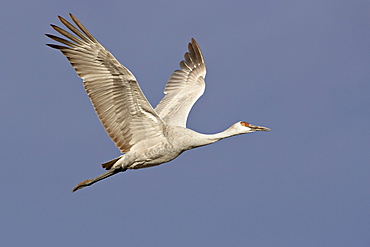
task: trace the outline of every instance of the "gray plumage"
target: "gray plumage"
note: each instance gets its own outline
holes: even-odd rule
[[[46,44],[51,47],[59,50],[65,55],[83,82],[84,87],[103,126],[111,139],[124,155],[107,162],[102,165],[108,171],[98,177],[81,182],[72,190],[75,191],[115,174],[130,169],[136,169],[158,165],[172,160],[186,150],[209,144],[230,136],[258,131],[269,131],[268,128],[252,125],[246,122],[238,122],[223,132],[212,135],[201,134],[186,128],[187,117],[192,107],[205,90],[205,82],[206,68],[202,53],[196,41],[192,39],[184,56],[185,60],[180,62],[180,69],[173,72],[164,90],[165,96],[154,110],[141,90],[134,75],[125,67],[118,62],[111,53],[102,46],[74,16],[70,14],[72,20],[78,28],[60,16],[60,20],[72,33],[57,26],[51,25],[56,31],[69,40],[49,34],[46,36],[64,45]]]

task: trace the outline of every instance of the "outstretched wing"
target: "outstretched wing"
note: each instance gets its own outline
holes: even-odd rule
[[[79,77],[83,79],[85,89],[89,97],[100,120],[108,134],[118,148],[123,152],[129,151],[132,146],[142,140],[163,136],[164,123],[152,107],[142,92],[133,74],[116,60],[113,55],[102,46],[74,16],[70,13],[70,17],[79,29],[63,18],[59,17],[60,20],[74,35],[55,25],[51,25],[57,32],[64,36],[63,38],[48,34],[45,34],[50,38],[65,45],[65,46],[50,44],[48,46],[60,50],[68,59],[76,71]]]
[[[188,115],[192,107],[199,98],[204,93],[205,87],[204,79],[206,75],[206,68],[202,53],[197,42],[193,39],[191,39],[191,43],[188,44],[188,48],[189,52],[186,52],[184,56],[185,60],[181,61],[180,64],[181,70],[174,71],[164,89],[165,96],[158,104],[155,109],[159,116],[169,125],[186,127],[186,123]]]

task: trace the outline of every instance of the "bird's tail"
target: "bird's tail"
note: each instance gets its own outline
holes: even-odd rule
[[[106,162],[101,165],[104,169],[109,170],[113,167],[113,165],[123,156],[120,156],[112,160]]]

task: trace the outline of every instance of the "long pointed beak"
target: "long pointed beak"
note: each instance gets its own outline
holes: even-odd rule
[[[249,124],[249,125],[248,127],[255,131],[270,131],[270,128],[259,126],[257,126]]]

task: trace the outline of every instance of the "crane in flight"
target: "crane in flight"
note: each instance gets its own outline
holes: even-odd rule
[[[69,32],[51,23],[52,28],[64,37],[62,38],[47,33],[46,36],[64,45],[46,44],[51,47],[61,51],[67,58],[83,82],[84,87],[101,122],[109,136],[123,154],[116,158],[101,165],[108,171],[93,179],[88,179],[79,183],[72,191],[76,191],[120,172],[124,172],[128,169],[139,169],[159,165],[173,160],[183,152],[194,148],[210,144],[228,137],[258,131],[270,131],[267,127],[256,126],[241,120],[224,131],[216,134],[202,134],[186,128],[187,117],[192,107],[205,90],[205,84],[206,68],[202,53],[196,41],[192,38],[187,51],[184,56],[184,60],[180,62],[180,70],[175,70],[168,80],[164,90],[164,97],[154,109],[146,98],[133,74],[128,69],[118,62],[114,56],[99,43],[81,23],[77,18],[70,14],[75,26],[62,17],[58,16],[59,20],[71,31]]]

